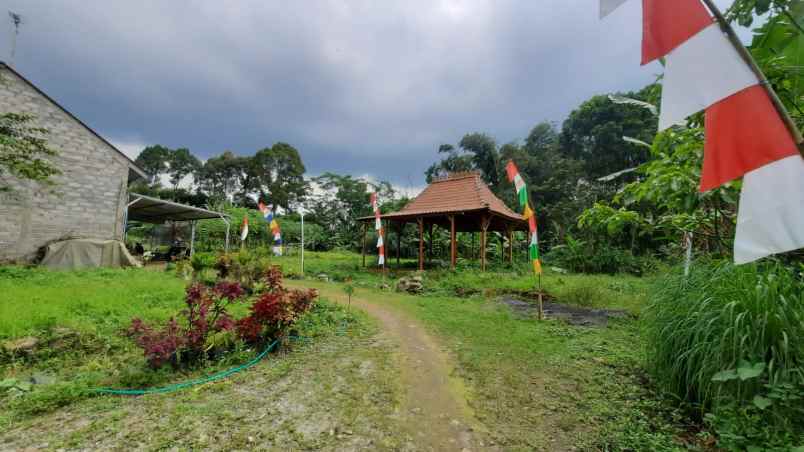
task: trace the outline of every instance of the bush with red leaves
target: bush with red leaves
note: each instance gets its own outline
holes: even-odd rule
[[[287,290],[282,285],[282,273],[278,266],[273,266],[264,274],[265,292],[259,294],[250,308],[250,315],[238,321],[236,328],[240,338],[249,343],[264,343],[277,338],[305,312],[309,310],[318,294],[316,290]]]
[[[263,344],[278,338],[305,312],[311,308],[318,294],[315,290],[302,291],[285,289],[282,284],[282,271],[276,265],[264,271],[262,291],[253,295],[248,316],[235,321],[226,310],[229,304],[246,300],[246,292],[238,282],[220,281],[211,288],[199,283],[189,286],[186,291],[186,308],[181,311],[181,322],[171,318],[163,329],[156,329],[145,324],[138,318],[133,319],[127,333],[143,351],[150,366],[156,369],[170,362],[175,368],[181,364],[189,364],[207,356],[209,336],[220,332],[234,332],[240,340],[252,344]]]
[[[225,309],[229,304],[243,299],[245,293],[239,284],[227,281],[220,281],[211,289],[199,283],[189,286],[186,291],[185,303],[187,307],[180,313],[183,318],[181,325],[172,317],[161,331],[145,324],[141,319],[135,318],[127,332],[128,336],[133,338],[136,344],[143,349],[145,357],[151,367],[157,368],[169,362],[175,367],[182,363],[189,363],[197,360],[204,356],[208,335],[223,331],[231,331],[235,329],[235,322]]]

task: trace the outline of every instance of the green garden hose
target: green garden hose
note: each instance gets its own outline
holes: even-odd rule
[[[231,375],[247,369],[254,366],[276,347],[280,340],[275,340],[263,351],[254,358],[246,363],[209,376],[171,385],[156,388],[136,389],[93,388],[89,391],[97,393],[119,395],[140,395],[166,393],[174,392],[194,386],[211,382],[223,379]],[[291,338],[295,340],[300,338]]]

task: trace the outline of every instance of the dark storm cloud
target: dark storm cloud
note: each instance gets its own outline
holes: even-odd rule
[[[634,0],[601,23],[597,17],[597,0],[509,1],[433,0],[399,1],[188,1],[66,1],[10,0],[7,7],[25,16],[18,43],[16,68],[101,133],[130,151],[151,143],[188,147],[203,159],[228,149],[244,154],[282,140],[299,148],[310,172],[336,171],[387,179],[401,185],[423,185],[423,170],[436,158],[435,150],[440,143],[458,141],[465,132],[490,132],[500,143],[523,138],[534,124],[542,120],[559,122],[584,99],[602,92],[638,89],[653,79],[660,66],[639,67],[640,7]]]

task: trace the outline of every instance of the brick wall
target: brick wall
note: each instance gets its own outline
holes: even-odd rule
[[[21,261],[29,260],[41,246],[49,241],[66,236],[109,239],[121,239],[123,230],[123,213],[125,208],[129,161],[7,68],[0,66],[0,113],[12,112],[34,114],[37,125],[49,129],[50,133],[47,137],[50,146],[61,153],[54,161],[62,173],[54,178],[55,185],[47,187],[28,182],[15,182],[11,194],[0,194],[0,261],[16,260]]]

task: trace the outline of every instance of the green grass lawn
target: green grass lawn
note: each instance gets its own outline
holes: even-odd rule
[[[165,319],[183,307],[182,297],[186,283],[171,274],[140,269],[103,269],[80,271],[56,271],[15,267],[0,267],[0,339],[17,337],[47,330],[55,326],[63,326],[89,333],[110,334],[128,325],[132,317],[138,316],[150,320]]]
[[[596,275],[560,273],[547,266],[541,280],[544,291],[559,302],[593,308],[622,309],[638,316],[646,299],[653,277],[637,277],[629,275]],[[457,271],[439,268],[427,270],[427,277],[424,282],[426,291],[432,295],[450,296],[488,292],[505,292],[534,291],[538,285],[529,262],[515,263],[513,267],[496,263],[490,264],[488,271],[482,273],[476,263],[460,260]],[[367,268],[362,267],[361,255],[349,252],[305,252],[305,276],[312,278],[325,273],[331,280],[340,281],[350,278],[359,286],[375,287],[384,282],[391,284],[400,277],[415,272],[417,263],[412,260],[403,260],[399,269],[394,258],[389,260],[389,268],[384,275],[376,266],[376,256],[367,256]],[[282,266],[283,271],[300,274],[300,260],[298,255],[293,256],[271,257],[272,261]]]

